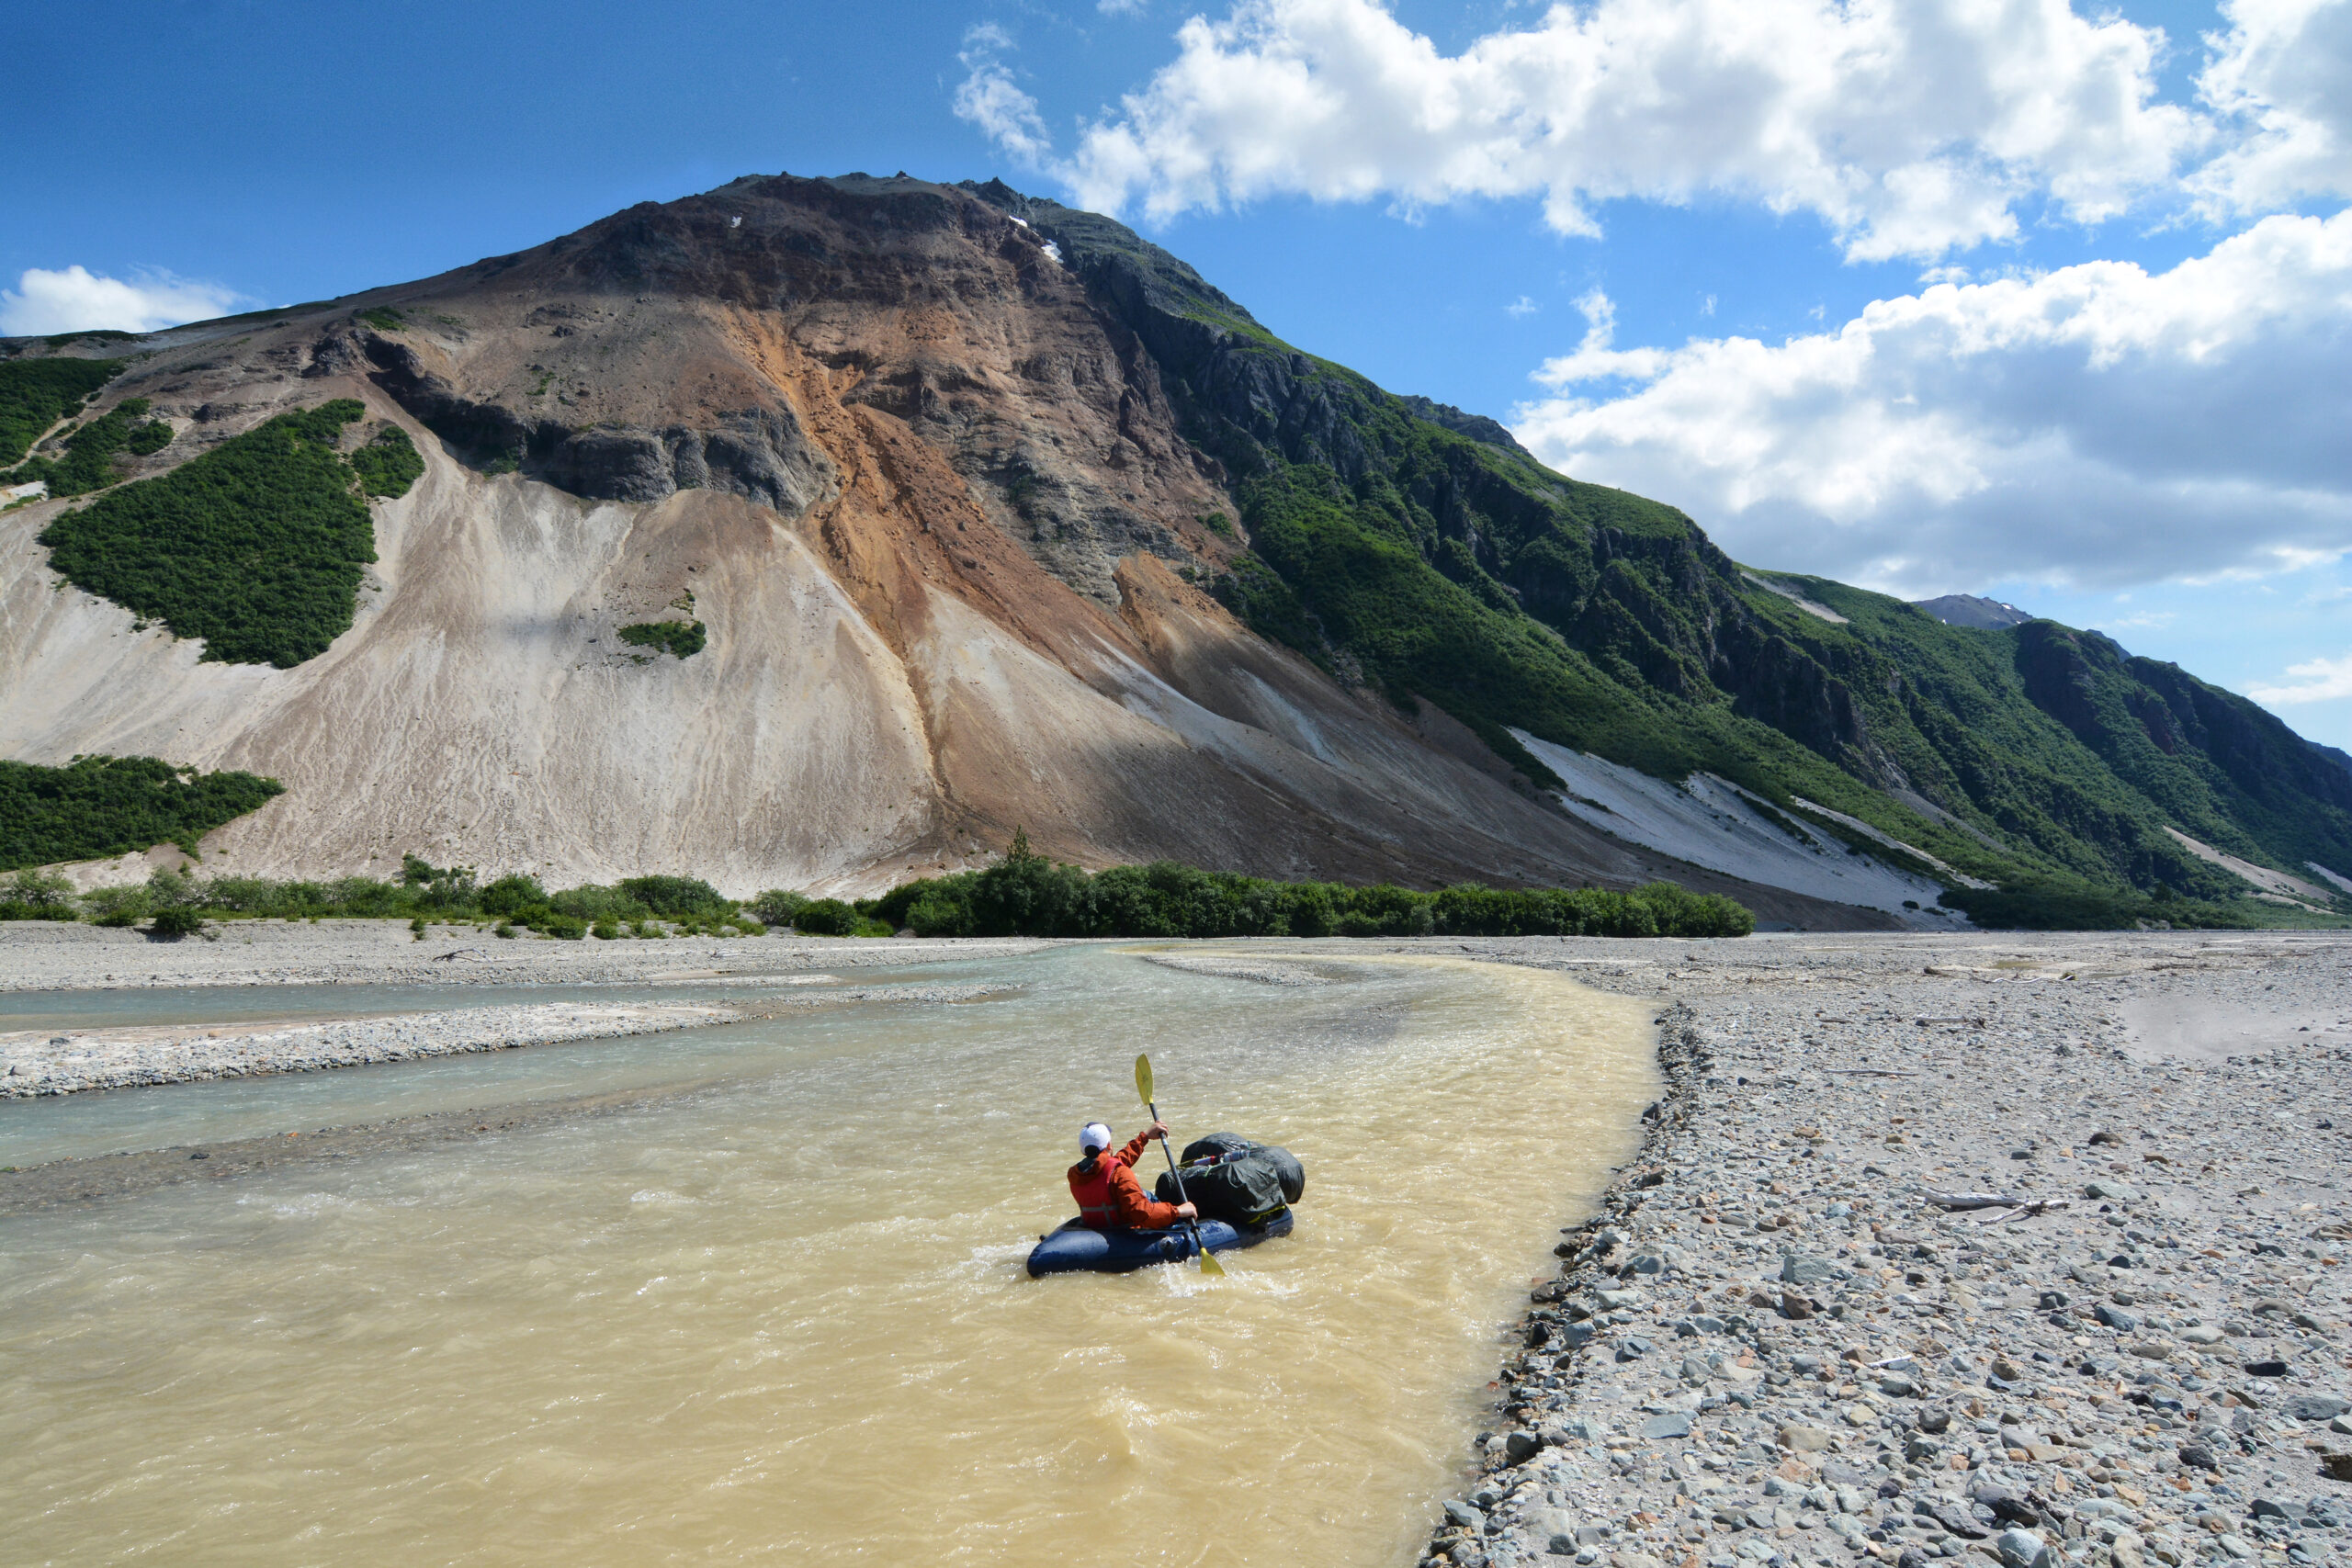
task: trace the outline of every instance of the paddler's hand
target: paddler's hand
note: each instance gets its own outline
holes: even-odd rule
[[[1188,1201],[1176,1206],[1175,1213],[1180,1219],[1190,1221],[1196,1220],[1198,1216],[1197,1206]]]
[[[1150,1125],[1145,1134],[1148,1139],[1166,1140],[1170,1129],[1164,1122],[1155,1120]]]

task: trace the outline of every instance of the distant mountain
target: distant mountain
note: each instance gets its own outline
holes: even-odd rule
[[[283,874],[380,869],[403,852],[570,879],[674,870],[727,886],[863,889],[992,854],[1019,826],[1045,851],[1092,865],[1161,856],[1272,875],[1624,884],[1660,874],[1745,898],[1770,922],[1930,925],[1939,888],[2120,911],[2160,891],[2225,897],[2242,886],[2165,829],[2264,867],[2352,869],[2352,777],[2254,705],[2086,634],[1964,596],[1919,607],[1818,579],[1743,570],[1676,509],[1545,469],[1495,421],[1379,387],[1285,344],[1182,261],[1114,220],[988,184],[775,175],[630,209],[537,248],[367,295],[129,339],[15,340],[0,369],[101,357],[119,367],[76,426],[80,382],[48,375],[36,459],[105,424],[76,457],[99,499],[46,502],[0,515],[0,755],[30,761],[130,751],[277,777],[288,793],[213,838],[208,862]],[[247,434],[337,398],[363,405],[335,450],[374,473],[405,432],[424,471],[371,507],[373,556],[355,593],[284,546],[305,594],[351,597],[349,627],[283,669],[210,662],[167,633],[200,581],[236,584],[235,606],[206,613],[257,647],[282,598],[241,577],[233,532],[149,540],[170,497],[216,493],[213,471],[150,491],[193,463],[231,465],[276,495]],[[157,572],[181,595],[133,614]],[[1961,626],[1954,604],[2013,618]]]
[[[1917,607],[1946,625],[1996,630],[2025,624],[2035,617],[2011,604],[1981,597],[1963,594],[1951,594],[1915,603]]]

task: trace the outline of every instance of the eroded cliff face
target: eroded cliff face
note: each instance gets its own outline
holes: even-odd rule
[[[770,178],[626,212],[540,248],[356,299],[145,339],[104,399],[146,396],[176,436],[138,471],[162,471],[285,409],[349,396],[413,434],[427,469],[407,496],[375,506],[378,557],[350,633],[293,670],[223,665],[57,579],[36,538],[58,502],[0,519],[0,755],[47,762],[90,751],[140,753],[278,776],[288,793],[207,843],[214,869],[280,875],[386,871],[404,853],[567,881],[673,870],[743,894],[772,885],[856,891],[991,858],[1017,826],[1047,852],[1094,865],[1162,856],[1266,874],[1626,884],[1668,870],[1811,925],[1873,919],[1691,873],[1591,832],[1535,796],[1458,724],[1349,688],[1245,629],[1199,588],[1236,547],[1219,468],[1181,436],[1152,355],[1023,222],[966,193],[921,182]],[[684,660],[620,644],[621,626],[691,615],[708,627],[708,647]]]

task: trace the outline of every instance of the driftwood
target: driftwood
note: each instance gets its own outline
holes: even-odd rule
[[[1834,1068],[1823,1069],[1826,1074],[1837,1076],[1860,1076],[1898,1077],[1919,1076],[1917,1070],[1891,1069],[1870,1067],[1857,1068]]]
[[[1922,1192],[1926,1201],[1946,1211],[1965,1213],[1972,1223],[1982,1224],[2005,1224],[2054,1211],[2070,1208],[2073,1201],[2064,1199],[2034,1200],[2017,1195],[1971,1192],[1940,1193],[1930,1190]]]

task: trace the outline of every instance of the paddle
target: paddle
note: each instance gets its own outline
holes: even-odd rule
[[[1155,1103],[1153,1072],[1147,1055],[1138,1055],[1136,1063],[1136,1081],[1139,1095],[1147,1105],[1155,1122],[1159,1121]],[[1222,1278],[1227,1272],[1205,1247],[1196,1221],[1190,1221],[1189,1225],[1203,1275]],[[1180,1203],[1186,1201],[1181,1175],[1167,1139],[1160,1140],[1174,1181]]]

